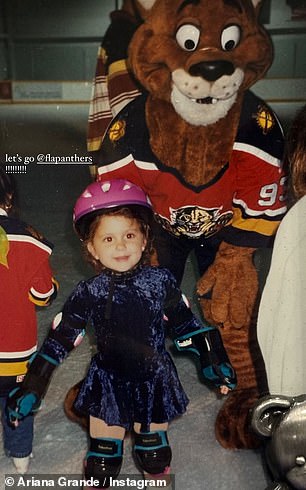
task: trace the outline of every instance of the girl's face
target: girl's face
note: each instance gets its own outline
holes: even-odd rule
[[[141,230],[138,222],[136,219],[118,215],[118,216],[105,215],[101,217],[93,238],[87,245],[88,250],[93,257],[97,260],[105,267],[118,272],[125,272],[133,268],[140,260],[143,252],[146,246],[147,241]]]

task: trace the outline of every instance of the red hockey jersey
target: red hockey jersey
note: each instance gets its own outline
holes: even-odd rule
[[[166,166],[160,162],[150,149],[148,129],[145,120],[145,96],[140,96],[125,107],[114,120],[107,133],[98,157],[98,172],[100,181],[112,178],[124,178],[140,186],[150,197],[158,220],[166,230],[175,235],[191,238],[207,237],[219,233],[221,238],[237,246],[262,247],[268,246],[286,210],[284,198],[284,186],[286,179],[282,166],[283,148],[283,134],[278,121],[272,111],[258,98],[249,91],[245,96],[239,127],[230,160],[213,180],[201,186],[196,187],[186,182],[176,169]],[[168,135],[171,137],[171,127]]]
[[[37,350],[37,326],[35,305],[45,306],[53,295],[55,297],[57,286],[53,278],[49,263],[49,258],[52,251],[52,245],[42,238],[31,228],[19,220],[7,216],[1,208],[0,213],[0,225],[2,233],[2,237],[6,235],[8,252],[6,259],[7,265],[0,263],[0,289],[1,305],[0,328],[0,376],[10,377],[24,374],[27,369],[27,363],[32,354]]]

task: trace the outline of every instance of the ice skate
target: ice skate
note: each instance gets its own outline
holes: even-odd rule
[[[100,490],[109,488],[111,483],[111,478],[115,479],[119,474],[122,464],[123,444],[123,440],[109,438],[99,439],[90,438],[90,449],[87,454],[84,464],[84,479],[88,481],[93,480],[99,481],[99,487],[84,486],[84,490]]]
[[[168,489],[171,484],[170,465],[172,457],[172,452],[169,445],[166,431],[157,431],[147,433],[135,434],[135,441],[134,452],[137,464],[141,469],[148,484],[145,486],[150,487],[149,481],[152,480],[152,487],[156,486],[156,480],[161,480],[165,482]],[[162,487],[166,487],[164,483]]]

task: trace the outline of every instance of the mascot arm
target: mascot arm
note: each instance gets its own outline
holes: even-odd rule
[[[206,320],[216,325],[227,327],[232,327],[240,328],[249,324],[257,295],[258,289],[258,281],[257,272],[253,263],[253,256],[254,248],[246,247],[240,247],[222,242],[218,251],[214,262],[198,282],[197,289]]]
[[[199,281],[198,286],[198,291],[205,318],[208,322],[225,327],[234,327],[239,328],[249,325],[258,290],[258,281],[257,274],[253,261],[253,253],[257,248],[270,246],[281,219],[286,211],[286,203],[284,199],[286,177],[280,158],[282,143],[278,128],[275,127],[276,135],[280,140],[280,147],[276,153],[263,158],[263,152],[257,151],[262,158],[248,152],[243,145],[239,152],[239,143],[233,153],[232,162],[236,169],[236,182],[237,188],[233,205],[234,216],[230,225],[224,228],[222,236],[226,239],[221,244],[214,262]],[[266,142],[264,148],[268,147]]]

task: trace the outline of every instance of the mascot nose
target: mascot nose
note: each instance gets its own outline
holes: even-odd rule
[[[190,75],[195,76],[200,76],[208,81],[215,81],[224,75],[231,75],[234,71],[234,67],[232,63],[228,61],[222,60],[217,60],[213,61],[201,62],[191,66],[189,70]]]

